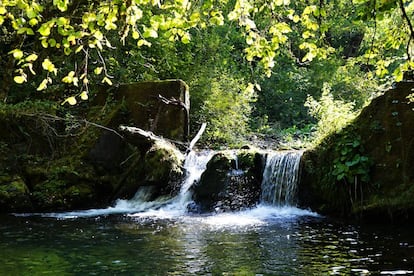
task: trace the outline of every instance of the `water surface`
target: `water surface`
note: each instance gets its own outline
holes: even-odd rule
[[[311,212],[291,207],[278,207],[261,206],[245,212],[203,215],[185,215],[163,209],[140,212],[133,214],[110,214],[94,216],[85,212],[28,216],[1,216],[0,237],[0,275],[20,275],[37,274],[62,275],[333,275],[412,275],[414,260],[414,244],[413,227],[381,226],[362,226],[330,221]]]

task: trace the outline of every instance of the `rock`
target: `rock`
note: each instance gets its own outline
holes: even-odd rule
[[[129,114],[128,116],[132,125],[152,132],[157,135],[174,140],[184,141],[187,140],[189,132],[189,113],[190,103],[188,87],[182,80],[167,80],[165,81],[156,81],[142,82],[130,84],[123,84],[118,87],[114,93],[116,101],[124,101]]]
[[[184,160],[183,154],[173,145],[165,141],[158,141],[149,149],[144,158],[145,182],[145,186],[156,186],[158,191],[156,196],[167,195],[175,196],[179,192],[181,180],[183,176],[183,171],[182,167]]]
[[[207,165],[206,171],[202,175],[200,181],[193,188],[193,197],[195,202],[198,206],[197,210],[201,212],[221,212],[233,210],[240,210],[251,207],[258,203],[260,194],[260,187],[262,175],[262,158],[260,154],[255,151],[247,150],[237,151],[237,158],[233,151],[227,151],[219,152],[213,156]]]
[[[13,212],[29,211],[32,210],[32,204],[30,199],[29,190],[25,182],[20,176],[16,175],[2,175],[0,178],[0,212],[4,211]]]

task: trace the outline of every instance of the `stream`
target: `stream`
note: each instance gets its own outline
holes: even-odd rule
[[[386,275],[412,275],[414,260],[414,245],[413,228],[384,225],[378,226],[360,226],[331,220],[313,215],[307,211],[290,208],[260,206],[252,210],[238,213],[200,216],[185,216],[177,217],[163,213],[143,213],[138,216],[114,215],[80,218],[61,219],[32,216],[28,217],[5,216],[1,218],[0,235],[0,275],[169,275]]]
[[[356,225],[323,217],[311,211],[294,207],[295,176],[301,154],[286,153],[279,157],[271,156],[267,163],[275,169],[267,168],[262,185],[262,200],[256,207],[236,212],[218,212],[202,214],[188,212],[187,206],[191,204],[191,187],[199,178],[212,155],[211,151],[198,154],[190,153],[185,163],[188,173],[177,197],[148,201],[150,189],[143,186],[131,200],[118,200],[114,205],[107,208],[58,213],[37,213],[4,215],[0,217],[0,275],[205,275],[413,275],[414,263],[414,226],[372,225]]]

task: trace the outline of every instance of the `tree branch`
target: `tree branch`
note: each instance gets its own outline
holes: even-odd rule
[[[399,0],[399,4],[403,17],[406,21],[408,25],[410,32],[409,40],[408,40],[406,49],[407,55],[408,60],[411,61],[411,58],[409,50],[410,44],[412,39],[414,39],[414,29],[413,25],[408,16],[404,6],[403,0]]]

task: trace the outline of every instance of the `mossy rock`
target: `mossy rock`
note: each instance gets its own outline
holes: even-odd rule
[[[73,185],[70,182],[63,179],[48,179],[48,180],[35,186],[32,193],[32,201],[37,210],[44,211],[65,211],[75,209],[89,208],[97,205],[96,202],[97,198],[96,194],[96,190],[93,183],[77,181],[77,184]]]
[[[5,211],[5,210],[14,212],[27,211],[32,210],[32,204],[30,198],[30,193],[28,188],[24,180],[20,176],[16,175],[2,175],[0,178],[0,211]]]
[[[84,208],[90,208],[90,207],[95,205],[96,197],[96,192],[94,188],[94,185],[90,183],[79,183],[75,185],[70,187],[65,190],[63,195],[65,199],[66,204],[72,208],[74,207],[83,209]]]
[[[174,146],[168,142],[158,141],[146,152],[144,159],[145,183],[146,186],[156,186],[158,191],[156,194],[161,195],[176,195],[180,189],[179,185],[183,176],[183,170],[182,166],[184,161],[184,155]]]

